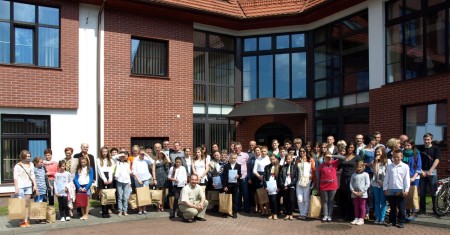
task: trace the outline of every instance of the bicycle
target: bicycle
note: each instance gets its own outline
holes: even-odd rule
[[[447,178],[443,179],[442,179],[437,182],[437,190],[435,194],[436,197],[435,202],[435,212],[438,216],[442,216],[446,215],[450,208],[450,177]]]

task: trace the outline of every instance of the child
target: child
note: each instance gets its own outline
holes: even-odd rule
[[[370,179],[368,173],[364,172],[365,167],[363,162],[359,161],[356,165],[356,172],[352,176],[350,182],[350,186],[351,196],[353,200],[354,207],[355,219],[350,224],[357,225],[364,225],[364,219],[366,211],[366,201],[368,197],[367,191],[370,186]]]
[[[88,165],[88,158],[80,158],[74,180],[76,187],[78,193],[86,193],[88,197],[89,195],[90,197],[90,188],[93,182],[94,176],[94,172],[93,168]],[[80,219],[83,220],[88,220],[88,206],[85,207],[81,207],[81,211],[82,215]]]
[[[71,180],[71,176],[70,172],[64,170],[66,170],[65,160],[61,160],[58,164],[59,171],[55,174],[54,189],[55,187],[55,194],[58,199],[60,216],[61,218],[60,222],[70,221],[68,202],[68,192],[69,184]]]
[[[35,178],[39,195],[34,197],[34,202],[47,202],[47,196],[46,198],[47,191],[48,186],[49,188],[49,183],[48,178],[46,174],[46,170],[43,164],[43,159],[38,156],[34,158],[33,163],[35,167],[34,170]],[[37,220],[36,223],[42,224],[46,224],[46,220]]]
[[[338,159],[332,161],[332,157],[331,152],[327,151],[324,158],[324,162],[320,165],[318,170],[319,172],[319,187],[322,200],[323,216],[322,222],[332,222],[332,216],[334,204],[334,199],[336,191],[338,187],[337,176],[336,172],[338,164]]]
[[[113,181],[114,177],[113,174],[115,166],[113,161],[112,160],[110,155],[109,150],[107,147],[103,146],[100,150],[100,154],[98,158],[97,159],[97,170],[98,176],[99,176],[97,181],[98,185],[97,185],[100,192],[99,193],[101,196],[103,188],[104,189],[108,189],[113,188]],[[101,205],[102,213],[102,218],[110,218],[109,211],[109,205]],[[101,200],[101,197],[99,197],[99,200]]]
[[[374,174],[372,184],[372,188],[374,196],[375,218],[375,224],[383,224],[385,220],[386,210],[386,198],[384,194],[383,188],[383,184],[386,172],[387,165],[391,164],[391,160],[387,158],[385,147],[380,146],[375,149],[375,159],[373,164],[374,170]]]
[[[271,155],[270,156],[270,161],[271,163],[264,168],[264,174],[263,185],[269,195],[269,201],[271,212],[271,216],[268,217],[268,219],[278,220],[277,219],[278,210],[277,205],[277,195],[280,190],[280,177],[279,177],[281,170],[277,156],[277,155],[273,154]],[[269,181],[275,181],[275,186],[273,185],[268,185]]]
[[[168,180],[172,182],[173,186],[172,188],[173,188],[172,192],[174,196],[174,201],[173,210],[171,214],[170,213],[170,218],[174,218],[176,213],[178,209],[178,202],[182,188],[186,185],[187,181],[187,173],[186,169],[182,164],[182,160],[180,157],[176,157],[175,160],[175,165],[170,168],[169,171],[168,176]]]
[[[241,171],[241,167],[242,166],[237,163],[236,162],[237,158],[237,154],[233,153],[232,153],[229,158],[229,163],[228,163],[224,166],[224,170],[223,172],[224,178],[223,182],[224,190],[227,194],[232,194],[232,202],[233,218],[237,218],[237,210],[238,196],[240,180],[241,176],[242,176]],[[236,177],[235,175],[234,179],[229,177],[230,170],[236,170],[237,172]],[[223,213],[223,218],[227,218],[227,214]]]
[[[295,165],[294,163],[293,165],[293,155],[289,154],[285,157],[285,164],[282,169],[281,182],[283,188],[285,207],[285,212],[286,216],[283,220],[293,220],[292,213],[295,207],[295,187],[297,180],[297,171]]]
[[[128,152],[122,151],[118,154],[111,157],[116,161],[116,166],[114,174],[114,178],[116,179],[116,183],[118,199],[118,215],[120,216],[122,215],[127,216],[128,206],[128,198],[131,191],[131,181],[130,174],[131,176],[130,164],[128,161]]]
[[[419,184],[421,171],[422,171],[422,164],[420,152],[416,148],[414,140],[407,140],[404,144],[403,156],[402,161],[409,166],[410,172],[410,183],[411,181],[410,187],[416,187],[416,192],[418,191],[417,188]],[[413,197],[408,197],[406,202],[407,206],[412,204],[413,208],[407,208],[410,215],[407,219],[408,222],[415,220],[417,210],[419,210],[418,205],[416,205],[412,202],[409,203],[410,200],[418,202],[419,201],[418,194],[413,195]]]
[[[388,199],[390,207],[389,222],[386,226],[390,227],[397,224],[397,228],[404,228],[405,216],[405,205],[406,201],[405,198],[409,192],[410,184],[409,168],[406,164],[401,161],[404,153],[400,150],[394,150],[392,154],[393,163],[392,163],[387,166],[386,175],[383,184],[383,189]],[[396,223],[398,218],[398,224]],[[398,216],[397,213],[397,208],[398,210]]]

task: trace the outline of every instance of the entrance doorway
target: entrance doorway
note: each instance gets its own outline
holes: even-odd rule
[[[258,145],[264,145],[271,149],[271,144],[273,139],[277,139],[281,147],[283,144],[285,139],[287,138],[291,140],[292,142],[293,138],[293,135],[291,129],[286,126],[280,123],[272,122],[274,123],[269,123],[262,126],[256,131],[255,136],[255,141],[256,141]]]

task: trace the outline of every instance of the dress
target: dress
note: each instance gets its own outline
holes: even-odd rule
[[[156,187],[159,188],[168,188],[170,185],[170,181],[168,181],[168,172],[170,168],[170,164],[165,164],[162,162],[158,160],[155,163],[155,171],[157,182]]]
[[[205,160],[195,160],[194,159],[193,164],[198,176],[200,177],[204,173],[206,169],[206,165],[207,161]],[[206,183],[207,179],[207,175],[205,173],[205,175],[200,181],[201,185],[202,184]]]

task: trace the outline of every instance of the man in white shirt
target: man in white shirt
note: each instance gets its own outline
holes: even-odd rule
[[[410,185],[409,166],[402,162],[403,152],[400,150],[394,150],[392,156],[393,163],[392,163],[387,166],[386,173],[383,184],[383,189],[385,194],[388,198],[390,206],[389,222],[385,226],[389,227],[396,225],[397,218],[398,220],[397,228],[404,228],[405,215],[406,197],[409,191]],[[397,208],[398,210],[398,216],[397,213]]]
[[[180,194],[179,203],[179,208],[182,213],[183,218],[184,222],[191,223],[195,220],[206,221],[204,218],[206,210],[208,206],[208,202],[205,198],[205,195],[202,189],[198,184],[198,176],[195,174],[191,175],[189,184],[183,187]]]
[[[364,148],[365,147],[364,142],[364,136],[360,133],[355,136],[356,150],[356,155],[360,156],[359,155],[360,150]]]

